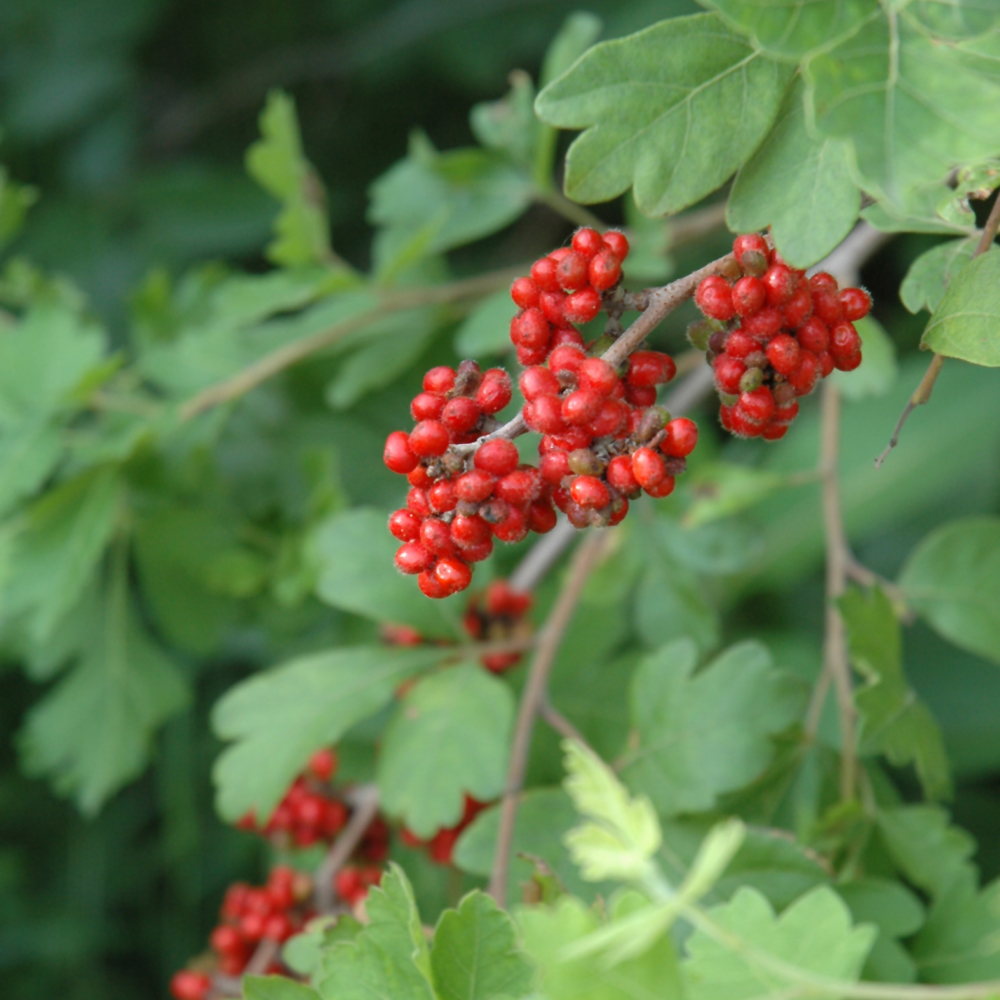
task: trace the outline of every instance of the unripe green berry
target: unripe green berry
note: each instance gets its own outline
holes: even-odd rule
[[[568,460],[571,470],[578,475],[600,476],[604,470],[605,465],[589,448],[580,448],[569,453]]]
[[[763,372],[758,368],[754,367],[747,370],[741,378],[739,382],[741,393],[746,393],[754,391],[763,384]]]
[[[768,267],[768,263],[766,255],[758,251],[750,250],[743,253],[741,260],[742,270],[746,275],[757,277],[761,277],[766,271]]]

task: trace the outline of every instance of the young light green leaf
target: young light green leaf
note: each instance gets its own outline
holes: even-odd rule
[[[290,96],[280,91],[271,91],[260,117],[261,138],[248,149],[246,157],[247,170],[256,181],[283,204],[275,223],[275,238],[267,249],[268,256],[276,265],[288,267],[330,263],[332,255],[329,242],[329,229],[322,183],[312,166],[304,157],[294,103]]]
[[[909,685],[903,671],[901,630],[890,601],[880,588],[876,587],[866,594],[858,588],[850,588],[838,601],[848,632],[851,663],[867,683],[855,692],[855,702],[862,721],[861,744],[863,752],[883,752],[896,767],[912,763],[927,797],[933,799],[950,798],[952,786],[941,732],[929,710]]]
[[[988,367],[1000,367],[1000,251],[992,250],[971,261],[954,276],[923,334],[921,346],[941,354]]]
[[[689,958],[682,967],[688,1000],[749,1000],[803,986],[811,975],[853,981],[857,979],[877,932],[871,924],[853,927],[847,906],[830,887],[818,887],[796,901],[778,917],[764,897],[751,888],[740,889],[730,902],[709,911],[708,917],[716,924],[745,943],[738,951],[717,941],[699,927],[687,942]],[[789,967],[802,971],[802,980],[783,970]]]
[[[411,886],[402,870],[392,863],[379,887],[371,890],[366,903],[368,926],[352,940],[339,942],[325,952],[318,987],[324,1000],[370,1000],[375,997],[397,1000],[438,1000],[432,985],[431,960]]]
[[[719,462],[705,466],[697,472],[691,485],[692,501],[683,518],[683,523],[693,528],[730,516],[755,505],[778,491],[793,486],[790,476],[732,463]]]
[[[317,596],[332,606],[382,622],[411,625],[427,638],[454,637],[460,632],[451,617],[451,601],[430,601],[420,593],[413,580],[402,576],[395,568],[393,559],[398,543],[388,531],[383,514],[370,508],[355,508],[334,515],[317,529],[315,541],[320,567]]]
[[[479,801],[491,801],[503,791],[515,704],[509,687],[477,665],[466,664],[425,677],[406,693],[383,735],[376,775],[384,809],[419,837],[429,837],[439,829],[456,825],[462,816],[466,793]]]
[[[864,189],[899,205],[912,188],[940,181],[953,166],[994,156],[1000,145],[1000,122],[994,112],[1000,100],[1000,81],[995,38],[944,45],[928,34],[909,6],[891,5],[882,9],[846,40],[810,60],[806,69],[816,126],[822,134],[852,141],[857,171]]]
[[[728,30],[716,16],[705,14],[666,20],[628,37],[595,45],[563,75],[540,92],[535,108],[542,120],[561,128],[586,130],[573,143],[567,156],[565,189],[569,198],[586,203],[610,200],[633,185],[636,204],[647,215],[674,213],[696,202],[723,184],[751,153],[772,126],[792,69],[755,52],[740,36]]]
[[[476,890],[464,897],[456,909],[448,909],[442,915],[435,930],[430,959],[437,1000],[494,1000],[499,997],[520,998],[530,992],[532,971],[517,947],[515,926],[509,915],[500,909],[491,897]]]
[[[71,796],[85,816],[94,816],[108,798],[144,770],[156,729],[185,704],[189,691],[176,667],[142,628],[131,606],[123,576],[109,590],[100,605],[98,620],[91,622],[78,665],[29,712],[19,740],[23,763],[28,774],[49,777],[59,795]]]
[[[788,0],[706,0],[706,5],[714,8],[736,29],[749,35],[757,47],[773,56],[799,62],[815,51],[824,49],[856,31],[878,8],[877,0],[844,0],[835,3]]]
[[[213,729],[221,739],[235,741],[218,757],[212,774],[217,788],[217,808],[222,817],[233,822],[253,809],[260,820],[266,819],[314,750],[335,743],[348,728],[379,711],[392,697],[396,687],[404,679],[432,666],[442,655],[432,648],[395,649],[376,647],[347,647],[306,656],[252,677],[229,689],[213,710]]]
[[[242,978],[243,1000],[320,1000],[319,995],[316,990],[307,985],[279,975],[263,976],[247,975]]]
[[[467,358],[503,355],[511,349],[509,330],[514,308],[508,289],[503,289],[481,300],[459,326],[455,335],[454,348],[459,357]]]
[[[802,81],[798,79],[788,92],[773,128],[749,160],[740,168],[728,199],[726,213],[727,224],[734,233],[750,232],[770,226],[777,247],[785,259],[794,266],[805,268],[819,261],[835,248],[853,227],[860,208],[860,194],[849,173],[849,146],[843,140],[812,136],[806,126]],[[822,202],[823,212],[802,212],[800,206]]]
[[[644,796],[633,798],[606,765],[578,743],[566,739],[563,744],[567,774],[564,785],[578,812],[589,821],[569,832],[564,840],[583,877],[590,882],[611,879],[623,881],[638,881],[648,872],[651,858],[660,847],[661,835],[658,821],[649,800]]]
[[[906,308],[913,314],[925,309],[932,313],[937,309],[951,280],[967,265],[978,242],[978,237],[967,237],[962,239],[946,241],[920,255],[911,265],[900,287],[900,298]]]
[[[910,555],[898,580],[908,604],[924,617],[936,631],[954,644],[1000,664],[1000,519],[991,517],[973,517],[945,524],[926,537]]]
[[[743,844],[746,836],[746,828],[743,822],[735,817],[719,823],[712,827],[699,849],[678,894],[685,903],[695,903],[713,888]]]
[[[542,994],[550,1000],[647,1000],[654,997],[658,1000],[679,1000],[683,993],[674,946],[667,935],[661,935],[640,955],[610,967],[603,956],[588,954],[573,958],[567,956],[567,951],[577,942],[596,932],[601,926],[593,909],[589,909],[579,900],[564,896],[551,908],[522,909],[518,917],[525,949],[539,970]],[[632,893],[619,900],[614,915],[614,921],[625,921],[640,905]]]
[[[711,809],[720,794],[742,787],[764,771],[775,753],[770,737],[788,726],[799,716],[804,692],[792,676],[774,668],[769,652],[756,641],[734,645],[697,673],[698,651],[688,639],[667,645],[644,660],[634,675],[632,686],[633,722],[639,738],[639,747],[630,753],[621,772],[631,787],[647,793],[662,816]]]
[[[983,162],[962,166],[956,172],[954,182],[955,186],[938,206],[938,214],[948,221],[965,226],[975,226],[975,215],[969,199],[984,201],[988,199],[993,191],[1000,186],[1000,160],[991,158]]]

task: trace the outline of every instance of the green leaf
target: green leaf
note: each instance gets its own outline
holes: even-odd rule
[[[431,666],[442,657],[440,651],[429,648],[397,649],[374,646],[342,648],[306,656],[252,677],[232,687],[215,706],[212,719],[214,731],[223,740],[235,741],[217,759],[213,773],[217,791],[217,808],[222,817],[233,822],[253,809],[259,819],[267,818],[313,751],[336,742],[351,726],[375,714],[390,701],[400,681]]]
[[[243,977],[242,982],[243,995],[244,1000],[319,1000],[319,995],[312,987],[280,975],[264,976],[247,975]]]
[[[1000,367],[1000,252],[992,250],[972,260],[956,274],[949,284],[923,335],[921,346],[941,354],[988,367]]]
[[[379,887],[371,890],[366,902],[368,925],[353,941],[339,942],[325,952],[319,990],[325,1000],[371,1000],[375,997],[397,1000],[437,1000],[431,984],[431,960],[411,887],[402,870],[392,863]]]
[[[706,5],[714,8],[736,29],[749,35],[756,46],[773,56],[798,62],[816,50],[821,50],[856,31],[877,9],[877,0],[839,0],[833,3],[804,0],[706,0]]]
[[[913,314],[923,309],[933,313],[938,307],[950,282],[969,262],[978,242],[977,236],[942,243],[920,255],[911,265],[900,287],[900,298],[906,308]]]
[[[463,358],[475,358],[487,355],[493,356],[506,354],[510,349],[511,344],[509,331],[511,317],[516,311],[507,288],[482,299],[463,321],[456,332],[454,344],[456,354]]]
[[[567,17],[556,36],[550,44],[544,56],[540,78],[543,87],[566,72],[597,40],[602,30],[602,20],[594,14],[586,11],[575,11]]]
[[[424,136],[412,137],[409,155],[372,184],[369,220],[380,228],[374,250],[379,275],[384,281],[415,261],[476,241],[509,225],[528,207],[534,194],[531,178],[504,158],[483,150],[471,148],[438,153]]]
[[[667,935],[663,935],[643,954],[610,967],[602,956],[589,954],[571,958],[567,957],[567,948],[597,931],[601,925],[595,912],[580,901],[564,896],[551,908],[522,909],[518,916],[524,948],[538,968],[542,994],[550,1000],[664,1000],[678,1000],[683,994],[674,947]],[[627,919],[636,906],[634,893],[618,901],[614,914],[615,921]]]
[[[35,492],[55,469],[64,453],[62,433],[54,423],[43,418],[29,418],[18,422],[0,434],[0,516],[5,515],[22,500]]]
[[[864,978],[895,982],[912,982],[916,980],[917,968],[908,951],[898,943],[898,939],[912,936],[923,924],[925,915],[923,906],[917,897],[900,882],[879,878],[865,878],[838,884],[837,891],[847,904],[854,921],[872,923],[880,929],[863,971]]]
[[[860,207],[860,194],[849,174],[849,146],[843,140],[812,136],[806,126],[802,84],[799,79],[788,92],[773,128],[753,155],[739,170],[727,203],[726,214],[727,225],[733,232],[745,233],[770,227],[776,244],[783,257],[795,267],[805,268],[819,261],[835,248],[850,231],[856,221]],[[822,203],[822,212],[802,212],[802,205]],[[841,5],[813,5],[809,9],[835,7],[841,10]]]
[[[411,625],[427,638],[454,637],[460,633],[451,617],[453,604],[463,601],[430,601],[419,592],[415,579],[403,577],[394,567],[394,554],[399,544],[388,531],[384,515],[369,508],[356,508],[332,516],[317,530],[315,538],[320,567],[317,595],[329,605],[383,622]]]
[[[523,71],[515,71],[510,76],[511,88],[508,94],[499,101],[485,102],[474,105],[470,113],[470,125],[474,135],[484,147],[505,156],[513,163],[527,170],[532,170],[543,127],[534,114],[535,89],[530,77]]]
[[[332,257],[324,193],[321,181],[312,166],[304,157],[294,103],[290,96],[280,91],[271,91],[260,117],[261,138],[248,149],[246,157],[247,170],[256,181],[283,204],[275,223],[275,238],[267,249],[268,258],[279,266],[288,267],[329,263]]]
[[[78,601],[88,584],[92,585],[94,572],[114,531],[120,511],[122,484],[115,469],[105,467],[83,473],[51,490],[34,503],[16,523],[3,570],[3,589],[0,593],[0,607],[6,615],[22,618],[33,641],[44,641],[63,617]]]
[[[744,642],[731,647],[696,674],[697,650],[688,639],[670,644],[643,660],[632,681],[632,712],[640,746],[629,754],[621,772],[631,786],[648,794],[662,816],[711,809],[720,794],[742,787],[765,771],[775,752],[769,737],[787,727],[799,716],[803,692],[791,676],[774,668],[769,652],[757,642]]]
[[[951,886],[971,870],[970,860],[976,849],[976,843],[966,831],[950,824],[948,814],[942,807],[927,805],[913,805],[881,810],[877,817],[877,826],[882,839],[895,865],[911,883],[936,898],[944,895]]]
[[[882,752],[896,766],[913,763],[926,797],[933,799],[948,798],[952,793],[951,780],[941,732],[931,713],[909,685],[903,671],[901,630],[890,601],[881,589],[876,587],[866,594],[858,588],[850,588],[838,601],[848,632],[850,656],[853,666],[866,681],[865,686],[855,691],[855,702],[863,724],[860,735],[862,753]]]
[[[649,869],[649,862],[661,845],[661,833],[658,821],[649,800],[644,796],[632,798],[607,765],[580,744],[566,739],[563,744],[567,774],[564,785],[578,813],[588,821],[566,834],[565,842],[586,881],[609,879],[639,881]]]
[[[493,1000],[498,997],[520,998],[530,992],[532,971],[518,951],[514,924],[509,915],[498,908],[491,897],[477,891],[463,897],[457,909],[445,910],[436,926],[430,959],[437,1000]]]
[[[938,213],[947,220],[959,225],[975,227],[975,215],[969,199],[985,201],[1000,184],[1000,159],[989,159],[982,163],[967,165],[960,168],[956,171],[954,191],[949,188],[949,193],[938,207]]]
[[[71,796],[85,816],[94,816],[109,797],[144,771],[156,729],[185,704],[189,691],[173,662],[156,646],[140,624],[130,604],[123,573],[102,600],[97,621],[91,621],[79,664],[29,712],[19,739],[24,767],[29,774],[49,777],[59,795]]]
[[[758,952],[777,962],[803,970],[803,974],[856,981],[877,933],[871,925],[853,927],[847,906],[830,887],[818,887],[796,901],[778,917],[764,897],[751,888],[740,889],[729,903],[709,910],[710,919],[746,944],[738,950],[719,943],[698,928],[687,942],[689,958],[682,967],[688,1000],[747,1000],[802,986],[802,982],[755,957]]]
[[[821,134],[851,140],[862,188],[901,206],[910,189],[942,180],[952,167],[994,155],[1000,146],[1000,125],[994,112],[1000,100],[1000,74],[996,38],[945,45],[929,34],[909,7],[892,4],[867,21],[854,35],[810,60],[806,68],[815,123]]]
[[[514,714],[514,699],[509,687],[476,664],[465,664],[425,677],[406,693],[384,733],[376,772],[384,809],[419,837],[430,838],[438,829],[455,826],[462,817],[466,793],[479,801],[490,801],[502,793],[505,783],[510,737]]]
[[[755,52],[742,38],[725,27],[717,17],[707,14],[666,20],[628,37],[601,43],[584,54],[568,72],[545,88],[536,100],[536,111],[543,120],[561,128],[586,130],[573,143],[567,155],[565,190],[570,198],[587,203],[609,200],[623,193],[631,184],[638,208],[649,216],[676,212],[696,202],[723,184],[756,148],[773,123],[792,69]]]
[[[780,490],[785,489],[793,484],[790,476],[722,461],[704,466],[695,473],[691,485],[692,501],[683,518],[683,523],[693,528],[730,516],[755,505]]]
[[[910,555],[899,578],[899,584],[909,605],[924,617],[933,628],[954,644],[1000,664],[1000,518],[974,517],[946,523],[922,541]]]
[[[894,203],[886,198],[880,198],[862,210],[861,216],[874,227],[885,232],[915,232],[935,234],[970,235],[975,234],[975,218],[971,211],[965,216],[959,217],[950,211],[948,220],[940,214],[942,207],[953,203],[954,192],[945,182],[938,182],[927,185],[921,185],[905,192]]]

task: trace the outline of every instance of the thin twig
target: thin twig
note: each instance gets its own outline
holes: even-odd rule
[[[929,401],[945,359],[943,355],[935,354],[919,385],[908,401],[896,425],[892,436],[887,446],[875,460],[876,469],[880,468],[890,453],[898,444],[900,434],[904,425],[915,408]],[[1000,228],[1000,196],[998,196],[988,217],[975,251],[970,259],[974,259],[987,251],[992,245]]]
[[[505,905],[508,873],[519,799],[524,779],[535,721],[546,694],[548,678],[590,572],[596,565],[605,546],[614,533],[606,529],[592,532],[577,550],[569,568],[566,581],[542,631],[537,649],[520,702],[500,815],[500,821],[489,891],[501,907]]]
[[[314,896],[318,913],[323,914],[333,911],[336,900],[336,893],[333,884],[334,877],[351,856],[376,816],[379,806],[379,792],[376,785],[363,785],[349,791],[347,800],[354,810],[350,819],[315,873],[314,882]]]
[[[546,206],[577,226],[585,226],[593,228],[602,233],[609,227],[600,218],[583,206],[571,200],[554,188],[538,188],[533,195],[535,201]]]
[[[571,721],[555,709],[546,696],[539,707],[539,716],[555,731],[564,737],[579,743],[593,752],[587,740]]]

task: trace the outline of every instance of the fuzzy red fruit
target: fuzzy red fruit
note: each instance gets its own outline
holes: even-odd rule
[[[735,238],[733,246],[734,255],[738,263],[742,266],[743,258],[744,254],[750,251],[760,254],[767,258],[769,254],[769,249],[766,241],[763,236],[754,233],[740,235]]]
[[[529,349],[540,349],[548,344],[551,328],[544,312],[538,308],[531,308],[526,310],[512,321],[511,330],[511,339],[516,346],[522,346]]]
[[[748,334],[741,328],[736,328],[727,338],[725,344],[725,353],[733,357],[743,360],[750,354],[758,350],[760,346],[757,340]]]
[[[791,328],[797,327],[809,317],[813,309],[812,296],[807,282],[801,281],[782,310],[786,325]]]
[[[552,450],[542,456],[539,465],[540,474],[545,482],[552,486],[559,487],[565,476],[572,474],[567,453],[561,450]]]
[[[629,242],[625,234],[618,230],[609,230],[603,236],[603,245],[612,252],[620,261],[624,261],[628,255],[630,248]]]
[[[427,569],[420,573],[417,579],[418,589],[427,597],[433,599],[442,599],[451,595],[452,592],[439,581],[433,570]],[[348,896],[348,901],[351,901]]]
[[[747,370],[746,365],[740,360],[724,353],[716,357],[713,363],[716,385],[721,392],[734,395],[739,393],[740,380]]]
[[[390,515],[388,524],[391,534],[400,541],[407,542],[417,540],[422,519],[409,509],[403,508]]]
[[[209,942],[212,949],[220,954],[242,953],[245,949],[245,942],[238,928],[228,924],[223,924],[214,928],[209,937]]]
[[[410,442],[410,436],[401,430],[390,433],[386,441],[383,456],[384,463],[390,470],[399,474],[406,474],[414,470],[419,463],[419,458],[412,448]]]
[[[772,423],[766,425],[761,431],[760,435],[764,440],[773,441],[780,439],[787,433],[787,425],[780,423]]]
[[[456,478],[455,483],[455,492],[459,500],[475,503],[485,500],[492,494],[496,478],[481,469],[474,469]]]
[[[522,394],[526,400],[532,401],[543,395],[555,395],[559,393],[561,387],[554,373],[548,368],[541,366],[534,366],[524,370],[519,377],[519,386]]]
[[[768,386],[761,386],[751,392],[741,393],[738,405],[748,419],[758,424],[765,424],[771,417],[775,408],[774,396]]]
[[[453,550],[449,525],[441,519],[432,517],[423,521],[420,531],[420,544],[431,553],[437,555],[450,554]]]
[[[595,318],[600,310],[601,300],[599,292],[588,286],[568,296],[564,304],[563,312],[566,319],[570,322],[576,324],[584,324]]]
[[[181,970],[172,977],[170,983],[170,991],[175,1000],[204,1000],[211,988],[211,979],[208,974],[186,970]]]
[[[613,458],[608,464],[605,475],[609,484],[623,494],[631,495],[636,493],[642,488],[633,471],[632,457],[624,455],[620,455]]]
[[[513,282],[511,289],[511,298],[519,308],[526,309],[538,306],[539,288],[530,277],[520,277]]]
[[[324,803],[323,815],[321,821],[321,830],[324,837],[329,838],[335,837],[345,826],[348,818],[347,808],[343,803],[337,800],[329,800]],[[420,644],[419,639],[417,643],[410,643],[411,645]]]
[[[698,439],[698,428],[695,422],[687,418],[680,417],[669,421],[666,425],[664,438],[660,445],[660,449],[669,456],[680,458],[686,457],[695,449]]]
[[[797,370],[800,362],[801,349],[797,339],[787,334],[780,334],[771,340],[766,349],[766,354],[769,362],[778,373],[784,376],[790,375]]]
[[[783,264],[774,263],[767,270],[761,280],[766,290],[768,304],[772,306],[782,306],[791,298],[797,283],[796,277],[790,268]]]
[[[838,370],[847,372],[855,369],[862,363],[862,353],[860,350],[852,354],[833,358],[834,365]]]
[[[565,304],[568,297],[566,293],[559,291],[555,292],[544,292],[540,297],[540,307],[547,321],[554,326],[559,327],[567,321],[564,311]],[[548,338],[551,339],[551,330]]]
[[[556,276],[556,262],[550,258],[546,257],[535,262],[530,269],[530,279],[540,292],[553,291],[559,291],[558,280]]]
[[[454,369],[446,366],[438,366],[431,369],[424,375],[422,384],[425,391],[442,395],[450,391],[455,385],[456,373]]]
[[[448,430],[441,421],[433,420],[424,420],[417,424],[410,433],[409,446],[414,455],[421,457],[434,457],[442,455],[447,449],[450,443],[450,435]]]
[[[629,386],[638,387],[645,387],[654,386],[668,382],[676,372],[676,366],[672,358],[662,352],[652,351],[635,351],[629,359],[629,365],[626,381]]]
[[[567,428],[562,414],[562,401],[557,395],[544,395],[525,404],[523,412],[523,417],[529,429],[546,435],[561,433]]]
[[[580,389],[593,391],[604,397],[610,396],[619,380],[617,374],[610,364],[600,358],[593,357],[583,361],[577,373],[578,385]]]
[[[830,345],[829,349],[835,360],[848,357],[860,351],[861,347],[860,337],[852,323],[845,321],[834,326],[830,332]]]
[[[604,247],[605,242],[601,235],[594,229],[590,227],[584,227],[577,230],[573,235],[571,243],[573,250],[589,259],[599,252]]]
[[[479,546],[488,541],[491,537],[490,525],[482,518],[477,515],[458,515],[452,520],[450,528],[452,540],[459,546],[463,548]]]
[[[472,576],[472,570],[464,561],[456,557],[446,556],[438,560],[434,568],[434,574],[439,583],[451,593],[456,593],[467,588],[471,582]]]
[[[831,328],[838,323],[844,321],[844,310],[837,290],[831,290],[821,289],[813,291],[813,308],[815,315],[821,319]]]
[[[672,493],[675,487],[675,478],[670,475],[665,475],[663,479],[654,486],[646,488],[645,491],[648,495],[654,498],[664,498]]]
[[[625,399],[631,406],[642,409],[648,408],[656,403],[657,391],[655,386],[638,386],[627,384],[626,386]]]
[[[600,509],[610,504],[610,495],[606,485],[596,476],[582,475],[575,478],[570,487],[570,493],[573,500],[582,507],[589,509]]]
[[[512,386],[510,376],[501,369],[489,369],[484,375],[483,379],[475,395],[475,401],[483,413],[490,415],[497,413],[510,403],[512,396]]]
[[[283,913],[276,913],[267,918],[263,936],[272,940],[282,943],[294,934],[295,928],[287,914]]]
[[[802,396],[806,395],[812,391],[819,376],[819,363],[816,355],[809,351],[803,349],[799,368],[793,375],[788,378],[788,382],[794,389],[797,395]]]
[[[539,470],[532,468],[525,468],[516,470],[498,480],[494,492],[496,496],[514,506],[523,506],[538,498],[542,490],[542,482]]]
[[[407,479],[410,485],[415,487],[424,488],[430,485],[433,481],[427,468],[423,466],[418,466],[407,474]]]
[[[562,401],[561,410],[563,419],[567,424],[579,426],[590,422],[599,414],[603,401],[603,397],[593,390],[579,389],[573,392]]]
[[[442,411],[440,421],[451,434],[463,434],[471,432],[477,425],[482,415],[481,411],[475,400],[468,397],[460,396],[448,401]]]
[[[737,281],[732,289],[732,300],[736,314],[742,317],[750,315],[760,310],[766,304],[767,296],[767,290],[761,279],[751,276],[745,276]]]
[[[604,399],[597,417],[584,426],[594,438],[598,438],[616,434],[627,425],[630,410],[624,403],[614,399]]]
[[[453,482],[442,478],[433,484],[427,492],[429,507],[433,513],[442,514],[454,509],[458,501]]]
[[[855,321],[865,317],[871,309],[872,300],[868,292],[861,288],[849,287],[840,291],[840,301],[843,308],[845,319]]]
[[[477,451],[474,458],[475,467],[494,476],[499,477],[514,471],[520,460],[516,446],[509,440],[502,438],[497,438],[484,443]]]
[[[816,355],[819,368],[819,377],[824,378],[828,377],[836,367],[835,360],[832,354],[828,351],[822,351]]]
[[[621,261],[615,254],[607,249],[597,254],[591,261],[588,270],[589,283],[594,289],[600,292],[606,291],[614,287],[620,279],[621,273]]]
[[[738,405],[732,408],[730,419],[730,428],[732,432],[738,436],[745,437],[755,437],[760,435],[761,429],[761,425],[750,420],[740,406]]]
[[[591,436],[584,426],[566,426],[564,430],[557,435],[549,435],[551,445],[561,450],[569,452],[579,448],[588,447],[591,442]]]
[[[784,317],[780,309],[769,306],[746,318],[742,321],[742,327],[745,332],[760,342],[765,343],[782,330],[784,323]]]
[[[568,291],[577,291],[588,285],[589,258],[578,252],[574,252],[565,256],[556,266],[556,275],[561,289]]]
[[[438,394],[425,392],[420,392],[412,401],[410,407],[411,415],[416,422],[428,419],[439,419],[446,402],[444,397]]]
[[[529,530],[541,534],[551,531],[557,523],[557,515],[551,503],[541,500],[536,500],[529,505],[526,512],[528,526]]]
[[[820,291],[828,291],[837,292],[839,287],[836,278],[827,272],[817,272],[809,278],[809,282],[810,288],[814,293]]]
[[[795,333],[801,348],[817,354],[827,350],[829,346],[829,327],[817,316],[811,316],[800,325]]]
[[[633,472],[638,483],[644,490],[648,490],[663,481],[667,474],[662,456],[649,447],[641,447],[632,456],[632,462]]]
[[[732,290],[728,282],[722,277],[718,275],[712,275],[702,280],[695,293],[695,301],[700,310],[708,317],[722,321],[727,321],[735,315],[735,311],[732,294]]]
[[[549,368],[557,377],[563,374],[577,374],[586,356],[583,350],[572,345],[567,344],[556,347],[552,350],[548,360]]]
[[[337,755],[331,748],[323,748],[311,754],[308,764],[308,769],[317,780],[326,782],[331,779],[337,768]],[[274,874],[280,870],[280,866],[271,873],[273,878],[284,881],[285,875],[278,876]]]
[[[523,366],[527,367],[541,364],[545,361],[549,351],[549,344],[539,348],[526,348],[520,345],[516,349],[516,355],[518,363]]]
[[[492,526],[493,535],[501,541],[508,543],[515,543],[522,540],[528,533],[527,519],[524,512],[516,507],[509,507],[505,518]]]
[[[434,556],[420,542],[413,541],[405,544],[398,549],[395,555],[395,564],[398,569],[405,574],[410,575],[418,574],[427,569],[433,564]]]
[[[564,325],[555,328],[552,333],[550,343],[550,347],[554,349],[562,345],[571,345],[583,349],[585,343],[583,337],[575,327]]]

